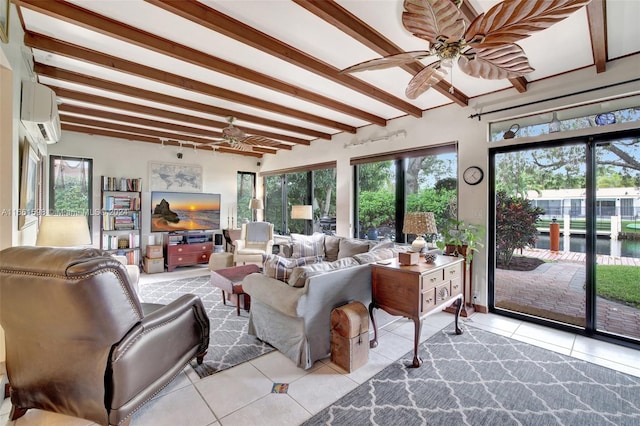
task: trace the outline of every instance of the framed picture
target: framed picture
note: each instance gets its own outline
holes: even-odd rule
[[[203,173],[200,165],[179,164],[169,163],[149,162],[149,191],[195,192],[202,192]]]
[[[38,220],[37,215],[39,207],[38,187],[39,175],[39,166],[40,160],[38,155],[29,142],[25,139],[22,145],[21,155],[20,186],[20,210],[18,218],[18,224],[20,231]]]
[[[9,23],[9,14],[10,0],[0,0],[0,40],[5,43],[8,43]]]

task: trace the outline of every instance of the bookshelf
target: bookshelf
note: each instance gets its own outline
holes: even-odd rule
[[[141,260],[140,244],[141,240],[141,178],[122,178],[101,176],[101,210],[100,239],[101,249],[113,253],[117,253],[126,256],[129,264],[139,265]]]

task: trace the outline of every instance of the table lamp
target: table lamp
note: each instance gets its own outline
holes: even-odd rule
[[[257,217],[256,210],[260,209],[264,209],[264,204],[262,199],[254,198],[253,197],[250,201],[250,205],[249,206],[250,208],[253,212],[253,219],[257,221]]]
[[[415,213],[406,213],[403,225],[403,233],[408,234],[415,234],[416,238],[411,245],[413,250],[419,252],[425,247],[426,242],[422,235],[428,234],[430,235],[437,234],[437,229],[434,214],[430,212],[419,212]]]
[[[293,205],[291,212],[291,219],[296,219],[313,220],[313,205]],[[305,224],[305,233],[307,233],[307,224]]]
[[[88,245],[92,244],[86,216],[78,215],[76,216],[43,216],[41,220],[36,241],[36,246],[72,247]]]

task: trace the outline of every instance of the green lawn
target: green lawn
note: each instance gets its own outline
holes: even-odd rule
[[[613,300],[625,303],[640,309],[640,267],[634,266],[600,265],[596,269],[596,291],[597,295],[609,300]]]

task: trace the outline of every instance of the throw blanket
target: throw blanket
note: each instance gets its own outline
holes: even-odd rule
[[[264,242],[269,241],[269,229],[271,224],[268,222],[251,222],[246,225],[247,233],[246,240],[252,242]]]

